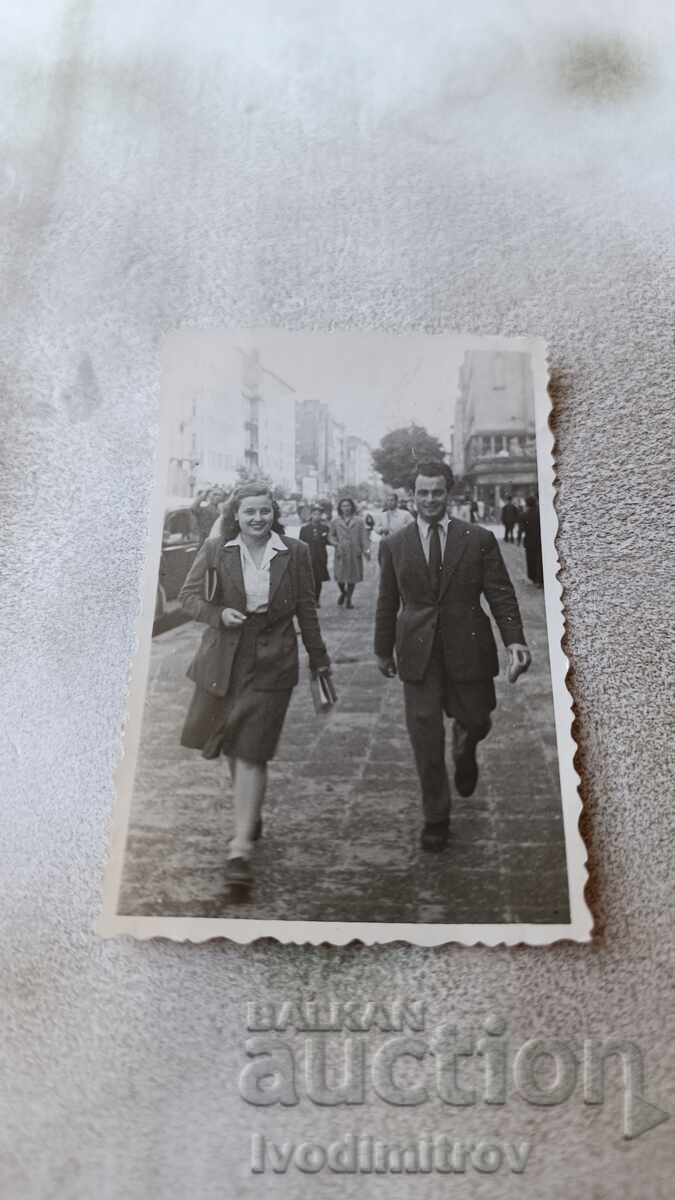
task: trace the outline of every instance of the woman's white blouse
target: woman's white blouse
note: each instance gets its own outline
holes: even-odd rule
[[[269,602],[270,580],[270,568],[272,560],[277,553],[287,553],[288,549],[277,533],[273,531],[266,544],[263,558],[259,568],[256,564],[240,535],[226,543],[227,547],[234,546],[239,547],[240,557],[246,595],[248,613],[258,613],[267,611]]]

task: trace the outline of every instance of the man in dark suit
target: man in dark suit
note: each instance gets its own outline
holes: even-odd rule
[[[506,499],[501,511],[501,520],[504,527],[504,542],[513,542],[513,531],[518,515],[518,511],[510,495]]]
[[[389,678],[398,673],[403,681],[407,724],[420,781],[425,824],[422,833],[422,847],[428,850],[443,850],[449,835],[450,790],[445,760],[444,713],[454,718],[453,749],[456,788],[462,797],[472,795],[477,781],[476,745],[491,729],[490,715],[496,704],[494,680],[500,669],[490,620],[479,602],[484,594],[509,654],[508,678],[513,683],[532,661],[525,640],[516,596],[494,535],[480,525],[449,517],[446,510],[453,477],[449,466],[441,461],[419,464],[413,484],[418,520],[384,541],[375,629],[375,651],[380,671]]]

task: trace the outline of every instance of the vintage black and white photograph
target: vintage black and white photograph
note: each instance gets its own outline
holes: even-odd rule
[[[586,876],[562,635],[564,627],[555,543],[554,468],[545,344],[535,339],[187,330],[166,339],[161,362],[161,444],[139,629],[100,932],[188,938],[273,936],[294,941],[532,942],[590,938],[590,918],[582,895]]]

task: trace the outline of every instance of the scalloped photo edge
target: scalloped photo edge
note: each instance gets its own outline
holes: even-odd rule
[[[573,699],[566,683],[570,665],[562,646],[565,631],[564,598],[557,547],[556,466],[550,418],[554,407],[548,391],[549,371],[546,342],[541,338],[462,335],[388,335],[371,332],[320,334],[268,330],[235,332],[187,329],[167,335],[162,351],[160,441],[137,628],[137,650],[131,665],[122,755],[115,772],[111,837],[103,890],[103,904],[96,931],[103,937],[127,935],[140,939],[159,937],[196,942],[222,937],[244,944],[264,937],[291,944],[381,944],[399,941],[427,947],[456,942],[465,945],[546,945],[565,940],[582,943],[591,941],[593,920],[585,898],[587,851],[578,826],[582,810],[573,736]],[[426,344],[436,353],[442,345],[455,355],[475,351],[529,354],[532,368],[537,475],[543,571],[543,596],[546,621],[570,918],[562,923],[521,920],[488,921],[462,922],[341,919],[334,900],[327,908],[327,919],[306,919],[300,904],[297,916],[280,919],[278,912],[262,913],[224,902],[215,915],[212,904],[203,914],[159,911],[154,903],[148,911],[119,912],[123,881],[144,708],[147,697],[166,506],[167,482],[175,410],[167,402],[168,364],[181,360],[202,362],[210,347],[260,346],[271,370],[280,370],[269,347],[284,347],[284,359],[302,361],[331,351],[330,339],[339,357],[378,361],[396,342],[396,353],[404,357],[407,347],[417,367],[424,359]],[[409,837],[418,844],[422,810],[418,788],[410,794]],[[424,872],[431,874],[444,854],[423,855]],[[452,389],[447,386],[448,429],[452,421]],[[373,876],[366,863],[363,869],[364,889],[371,886]],[[319,615],[327,612],[326,623],[338,620],[333,609],[320,608]],[[411,747],[404,730],[401,740],[414,766]],[[341,690],[340,666],[333,665],[338,695]],[[385,686],[402,690],[399,679],[391,679]],[[367,651],[373,661],[372,636],[369,630]],[[374,584],[378,566],[373,561],[369,567]],[[389,427],[396,424],[398,413],[392,409]],[[283,848],[283,817],[278,818]],[[198,481],[191,480],[191,491],[198,491]],[[185,756],[197,754],[196,750],[183,750]],[[526,676],[515,686],[526,687]],[[221,854],[225,868],[226,845]],[[307,393],[298,386],[298,397]]]

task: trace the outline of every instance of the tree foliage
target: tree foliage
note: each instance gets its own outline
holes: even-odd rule
[[[370,503],[377,503],[381,496],[381,490],[369,481],[365,480],[356,485],[343,485],[338,490],[337,496],[338,500],[345,498],[349,498],[360,501],[365,500]]]
[[[285,489],[281,485],[275,484],[271,477],[257,468],[252,468],[247,465],[241,465],[237,467],[238,484],[244,484],[252,482],[260,483],[262,489],[269,489],[276,500],[283,500],[287,498],[287,494]]]
[[[417,463],[427,460],[442,461],[445,452],[440,441],[428,433],[424,427],[412,423],[408,426],[394,430],[383,437],[378,448],[372,454],[374,467],[381,477],[384,483],[392,487],[408,487]]]

